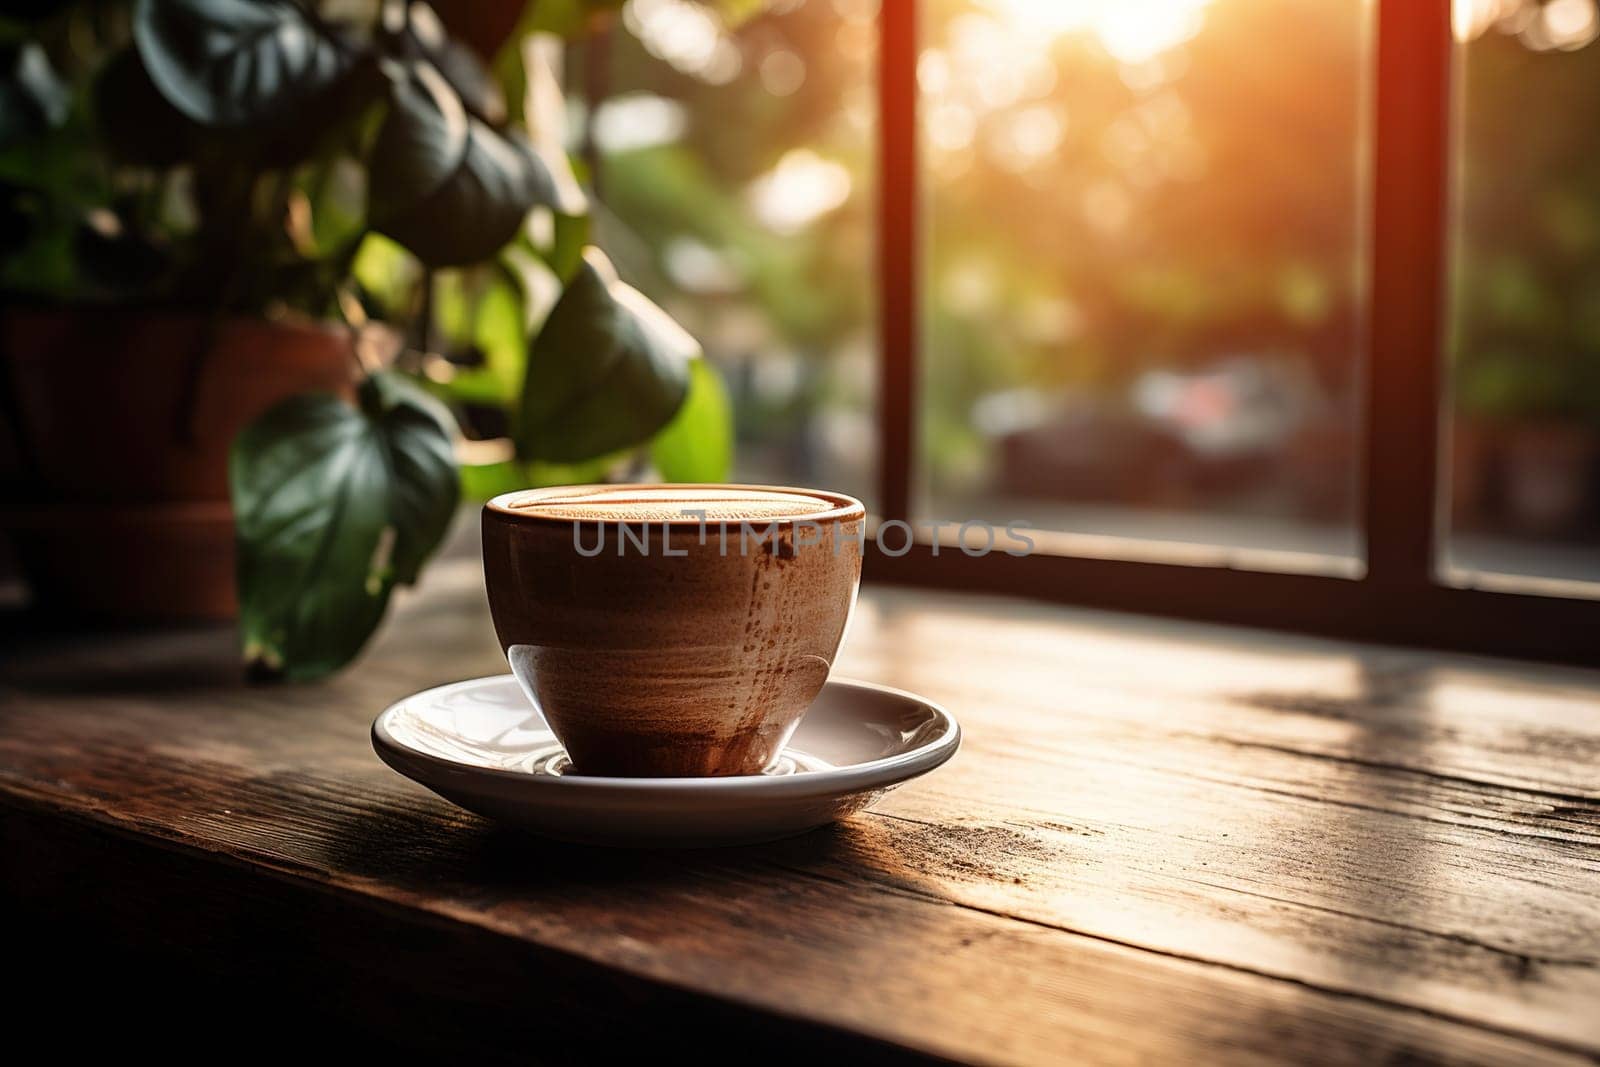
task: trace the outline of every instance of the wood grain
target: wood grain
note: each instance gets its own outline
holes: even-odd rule
[[[540,1046],[554,1059],[621,1047],[639,1025],[692,1040],[702,1025],[771,1042],[790,1055],[926,1056],[971,1062],[1296,1061],[1564,1062],[1600,1055],[1600,672],[1441,656],[981,598],[868,590],[838,671],[927,693],[962,718],[966,745],[952,765],[891,795],[875,812],[790,842],[712,853],[624,853],[545,845],[456,810],[378,765],[365,738],[373,714],[418,687],[503,670],[469,538],[407,598],[359,666],[325,685],[286,689],[239,686],[225,630],[14,640],[0,673],[0,804],[5,836],[0,881],[13,906],[52,922],[89,923],[140,950],[153,945],[285,995],[295,987],[406,1044],[526,1052],[529,1030],[567,1034]]]

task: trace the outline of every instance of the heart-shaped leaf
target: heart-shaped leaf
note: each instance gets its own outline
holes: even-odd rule
[[[734,450],[732,406],[720,375],[704,358],[693,360],[687,398],[674,418],[651,442],[650,455],[656,470],[666,482],[727,482],[731,475]]]
[[[467,111],[446,81],[431,65],[419,63],[391,76],[391,107],[378,134],[370,162],[369,218],[373,227],[399,241],[431,267],[466,265],[490,257],[515,235],[526,213],[537,204],[550,202],[555,192],[550,174],[524,141],[503,136]]]
[[[312,105],[345,74],[353,62],[353,52],[290,0],[138,0],[133,17],[134,42],[154,84],[171,104],[194,121],[207,127],[238,127],[270,120],[293,110],[313,125],[320,117]]]
[[[204,127],[175,106],[154,83],[136,46],[113,55],[100,72],[93,87],[94,116],[99,134],[118,160],[135,165],[162,168],[207,157],[229,160],[247,159],[264,168],[288,168],[316,153],[371,101],[382,85],[374,64],[362,61],[353,66],[315,98],[245,127]]]
[[[503,124],[508,116],[504,92],[472,49],[450,37],[433,8],[419,0],[384,0],[380,18],[383,40],[392,53],[405,59],[425,61],[434,66],[456,92],[470,112],[492,125]]]
[[[575,462],[639,444],[666,425],[682,405],[687,392],[690,360],[699,355],[699,346],[681,327],[640,293],[619,281],[604,254],[591,246],[533,343],[523,391],[519,449],[523,458]]]
[[[328,394],[303,394],[277,405],[240,434],[232,449],[230,478],[238,544],[238,579],[245,658],[254,671],[296,679],[314,678],[340,668],[358,652],[380,620],[394,584],[412,582],[446,530],[460,495],[447,412],[401,377],[379,373],[362,385],[359,410]]]

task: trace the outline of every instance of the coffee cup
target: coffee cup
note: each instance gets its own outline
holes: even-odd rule
[[[497,496],[483,507],[483,554],[488,598],[498,639],[522,688],[566,749],[576,775],[690,777],[759,774],[774,763],[829,674],[859,588],[865,508],[850,496],[823,490],[741,485],[595,485],[529,490]]]

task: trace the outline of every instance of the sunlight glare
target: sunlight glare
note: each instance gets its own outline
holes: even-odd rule
[[[1455,36],[1460,41],[1467,41],[1477,38],[1491,26],[1509,14],[1509,9],[1519,6],[1514,0],[1509,3],[1505,0],[1453,0],[1452,19]]]
[[[1597,13],[1595,0],[1551,0],[1541,10],[1539,27],[1542,39],[1534,47],[1572,51],[1586,46],[1600,36],[1600,13]]]
[[[1452,17],[1455,36],[1458,41],[1472,41],[1494,27],[1505,33],[1514,33],[1529,47],[1537,51],[1563,50],[1570,51],[1585,47],[1600,37],[1600,13],[1595,0],[1553,0],[1540,4],[1527,0],[1453,0]]]
[[[806,148],[798,148],[785,153],[775,168],[752,183],[747,193],[755,215],[771,229],[780,233],[796,233],[817,219],[843,205],[849,198],[853,184],[847,168]]]
[[[652,55],[664,60],[678,70],[713,84],[727,84],[740,73],[743,61],[738,46],[726,32],[720,20],[713,11],[684,0],[630,0],[623,10],[623,23]]]
[[[1018,28],[1053,35],[1080,32],[1093,33],[1107,53],[1123,63],[1140,64],[1192,38],[1200,29],[1204,12],[1212,0],[984,0],[984,6],[998,17]]]

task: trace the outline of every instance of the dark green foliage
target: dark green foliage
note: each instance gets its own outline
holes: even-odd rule
[[[414,581],[459,504],[455,413],[475,408],[471,428],[516,432],[524,456],[587,462],[645,443],[672,420],[687,396],[694,342],[643,297],[620,283],[597,251],[579,261],[588,234],[587,204],[553,126],[533,145],[520,105],[512,124],[506,89],[527,87],[517,40],[492,57],[456,40],[426,3],[386,0],[369,26],[332,21],[303,0],[138,0],[114,13],[44,4],[5,5],[16,33],[39,36],[0,45],[0,242],[7,251],[3,283],[14,292],[66,301],[157,302],[206,314],[378,315],[415,338],[402,366],[435,368],[419,380],[388,370],[365,377],[357,407],[330,395],[297,396],[272,409],[234,442],[230,472],[239,551],[238,577],[245,656],[255,674],[301,679],[327,674],[352,659],[380,621],[394,584]],[[675,432],[674,469],[708,469],[721,463],[724,410],[713,395]],[[518,18],[470,16],[458,5],[452,19],[472,24],[476,40],[498,40]],[[554,240],[536,248],[525,227],[534,208],[552,212]],[[562,114],[557,83],[540,70],[552,115]],[[569,4],[575,25],[610,2]],[[713,436],[705,450],[682,438],[701,425]],[[70,56],[63,74],[49,58]]]
[[[238,579],[245,658],[255,672],[307,679],[339,669],[357,653],[380,620],[395,584],[412,582],[448,527],[459,497],[448,412],[403,378],[385,373],[371,376],[362,387],[359,410],[328,394],[301,395],[279,404],[239,436],[233,448],[230,473],[239,548]]]

